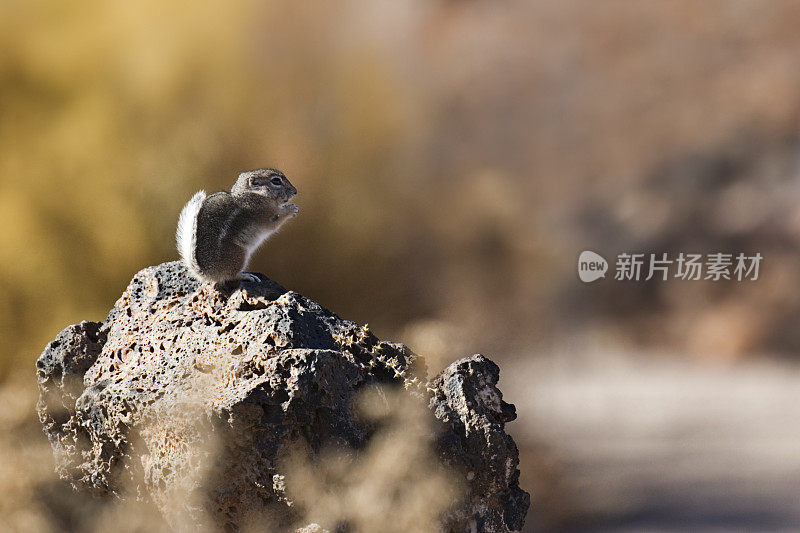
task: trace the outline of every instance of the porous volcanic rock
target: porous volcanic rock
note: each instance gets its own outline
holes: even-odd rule
[[[378,340],[367,327],[346,321],[312,301],[265,278],[225,290],[197,284],[179,261],[140,270],[103,322],[85,322],[65,328],[46,348],[36,363],[40,390],[39,416],[54,451],[57,473],[77,489],[119,498],[136,497],[153,500],[169,520],[178,509],[228,531],[266,520],[276,530],[298,527],[297,510],[287,493],[281,459],[292,449],[302,448],[312,455],[331,443],[356,453],[368,444],[373,429],[352,411],[353,396],[366,386],[387,385],[426,399],[437,421],[436,450],[441,462],[465,482],[465,495],[442,517],[442,530],[501,532],[520,530],[529,505],[529,495],[518,487],[518,451],[512,439],[504,432],[504,424],[516,417],[513,405],[505,403],[496,385],[500,369],[480,354],[459,360],[428,382],[423,360],[401,344]]]

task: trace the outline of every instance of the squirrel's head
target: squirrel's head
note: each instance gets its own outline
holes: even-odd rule
[[[276,201],[279,205],[287,203],[297,193],[297,189],[292,185],[282,172],[274,169],[258,169],[241,173],[231,190],[232,194],[254,193],[259,194]]]

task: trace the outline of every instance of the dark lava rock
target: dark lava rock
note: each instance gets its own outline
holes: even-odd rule
[[[513,405],[505,403],[496,385],[500,369],[480,354],[457,361],[428,382],[424,362],[402,344],[380,341],[366,327],[342,319],[314,302],[261,276],[258,283],[246,282],[227,291],[197,284],[178,261],[140,270],[103,322],[86,322],[66,328],[46,348],[36,363],[40,390],[39,416],[55,453],[57,473],[77,489],[122,499],[136,497],[153,501],[175,527],[181,528],[179,514],[229,531],[264,523],[276,531],[298,528],[303,515],[288,493],[284,457],[298,449],[312,456],[332,445],[356,455],[368,445],[375,428],[361,419],[352,407],[356,394],[367,387],[384,386],[403,390],[426,401],[436,419],[433,452],[455,477],[464,481],[462,497],[442,514],[442,531],[507,532],[521,529],[529,504],[529,495],[518,487],[518,451],[503,425],[516,417]]]

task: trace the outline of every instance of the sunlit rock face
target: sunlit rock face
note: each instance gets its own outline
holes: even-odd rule
[[[530,497],[518,487],[518,451],[503,425],[515,418],[514,406],[504,402],[496,386],[500,368],[479,354],[456,362],[428,381],[424,361],[402,344],[378,340],[366,327],[344,320],[310,300],[260,275],[260,281],[222,289],[196,283],[178,261],[140,270],[103,322],[86,322],[66,328],[46,348],[36,363],[40,389],[39,416],[54,451],[57,472],[77,489],[122,500],[135,497],[153,501],[173,527],[184,530],[200,525],[233,530],[259,525],[278,531],[307,527],[312,517],[331,529],[357,529],[364,521],[363,508],[323,513],[293,480],[294,465],[303,460],[324,484],[332,469],[324,462],[335,456],[353,465],[376,450],[376,437],[391,428],[390,420],[404,420],[408,429],[394,427],[398,449],[379,448],[396,470],[360,467],[361,480],[340,476],[340,491],[383,486],[368,477],[390,476],[391,496],[397,500],[390,522],[401,523],[403,513],[425,516],[402,495],[441,485],[449,499],[429,497],[429,513],[442,531],[514,531],[522,528]],[[391,409],[412,410],[409,404],[390,401],[398,392],[424,407],[413,423]],[[365,415],[361,400],[369,391],[373,404]],[[376,508],[386,495],[373,493]],[[408,435],[413,435],[416,445],[408,448]]]

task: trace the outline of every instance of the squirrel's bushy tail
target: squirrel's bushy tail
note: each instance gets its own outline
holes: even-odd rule
[[[201,273],[195,256],[196,242],[197,218],[202,204],[206,197],[205,191],[201,190],[194,195],[184,207],[181,211],[178,223],[176,235],[177,248],[184,263],[197,280],[201,278]]]

